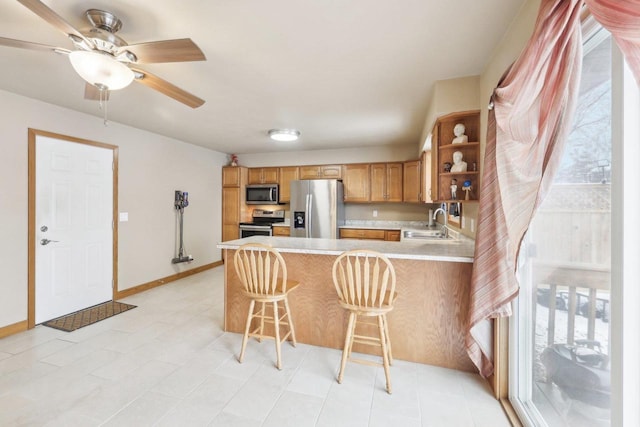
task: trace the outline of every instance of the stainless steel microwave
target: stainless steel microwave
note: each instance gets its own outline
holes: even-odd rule
[[[255,184],[246,186],[246,204],[262,205],[279,204],[279,188],[278,184]]]

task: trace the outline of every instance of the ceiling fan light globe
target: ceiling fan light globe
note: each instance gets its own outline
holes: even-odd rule
[[[124,64],[119,62],[108,55],[92,51],[74,51],[69,53],[69,59],[75,71],[87,82],[97,87],[105,87],[109,90],[118,90],[126,87],[134,80],[134,72]]]

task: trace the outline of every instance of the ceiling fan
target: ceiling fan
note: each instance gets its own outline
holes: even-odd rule
[[[190,38],[129,44],[115,33],[122,27],[121,21],[112,13],[96,9],[88,9],[85,14],[92,27],[82,31],[77,30],[64,19],[39,0],[17,0],[23,5],[59,30],[66,34],[75,46],[75,51],[42,44],[0,37],[0,46],[4,46],[34,50],[49,51],[67,55],[75,71],[86,81],[85,92],[85,99],[108,99],[109,91],[121,89],[135,81],[160,92],[192,108],[196,108],[204,104],[204,100],[148,72],[138,68],[138,64],[197,61],[207,60],[202,51]]]

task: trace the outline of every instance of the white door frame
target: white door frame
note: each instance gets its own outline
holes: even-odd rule
[[[83,144],[112,150],[113,154],[113,198],[112,209],[113,227],[112,231],[113,285],[112,296],[116,295],[118,291],[117,272],[118,223],[117,219],[118,205],[118,147],[113,145],[73,137],[29,128],[28,133],[28,320],[28,329],[35,328],[35,293],[36,279],[35,275],[36,267],[36,197],[36,150],[37,136],[52,138],[65,142]]]

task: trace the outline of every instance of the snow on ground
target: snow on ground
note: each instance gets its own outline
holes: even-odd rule
[[[546,377],[544,366],[539,358],[542,352],[547,346],[549,308],[537,303],[536,308],[535,343],[535,349],[533,369],[533,378],[538,387],[534,392],[536,403],[549,418],[560,417],[560,424],[575,427],[594,427],[609,426],[609,410],[597,408],[570,398],[563,393],[555,384],[545,383]],[[557,308],[555,317],[554,344],[567,343],[568,312]],[[610,323],[604,322],[596,317],[594,339],[600,342],[602,353],[609,354]],[[574,339],[587,339],[588,318],[576,313]],[[555,421],[549,425],[559,425]]]

